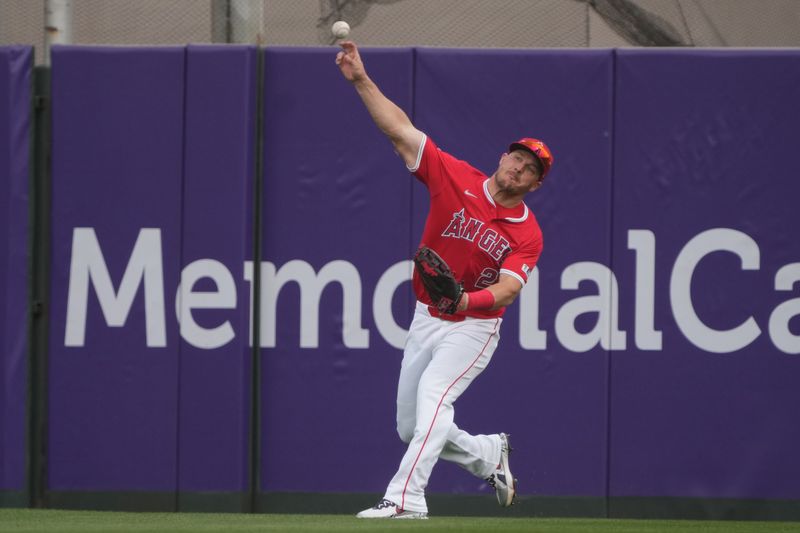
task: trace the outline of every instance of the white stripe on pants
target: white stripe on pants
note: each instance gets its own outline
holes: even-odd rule
[[[502,319],[480,319],[468,318],[460,322],[451,322],[432,317],[424,304],[418,302],[404,351],[397,393],[397,429],[401,439],[409,444],[397,472],[391,481],[384,497],[394,502],[403,509],[419,512],[428,512],[424,492],[433,467],[439,457],[457,463],[477,477],[486,478],[493,473],[499,461],[501,445],[499,435],[471,435],[455,426],[453,404],[473,380],[486,368],[499,341],[499,329]]]

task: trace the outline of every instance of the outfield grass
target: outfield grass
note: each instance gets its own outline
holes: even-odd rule
[[[116,533],[175,532],[226,533],[282,531],[320,532],[381,531],[436,531],[473,532],[579,533],[583,532],[602,533],[663,533],[700,532],[716,533],[787,532],[800,532],[800,523],[784,522],[698,521],[660,520],[563,519],[444,517],[433,517],[428,520],[362,520],[343,515],[220,514],[186,513],[136,513],[11,509],[0,509],[0,531],[4,533],[61,532],[101,532]]]

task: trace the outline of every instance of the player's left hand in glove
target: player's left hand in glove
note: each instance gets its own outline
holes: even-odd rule
[[[462,285],[455,278],[453,273],[445,261],[433,250],[423,245],[415,254],[414,261],[415,267],[424,286],[435,307],[443,314],[455,314],[464,291]]]

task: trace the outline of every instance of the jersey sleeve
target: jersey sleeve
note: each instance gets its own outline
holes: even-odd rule
[[[462,179],[466,176],[480,175],[480,173],[465,162],[440,149],[430,137],[424,136],[414,165],[407,167],[409,171],[427,187],[432,197],[438,195],[449,181]]]
[[[412,174],[416,175],[419,170],[423,160],[423,156],[427,147],[429,143],[435,148],[435,145],[424,132],[418,151],[415,162],[412,166],[407,166],[407,168]]]
[[[415,164],[408,169],[414,176],[426,185],[432,195],[435,195],[441,188],[441,183],[445,175],[445,165],[442,159],[442,152],[434,142],[425,133],[415,162]]]
[[[541,232],[537,232],[534,238],[521,247],[510,254],[505,258],[501,266],[500,274],[504,274],[509,275],[515,278],[524,286],[527,282],[531,273],[536,265],[541,254],[543,246],[543,241]]]

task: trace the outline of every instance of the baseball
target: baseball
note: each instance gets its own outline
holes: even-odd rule
[[[348,23],[340,20],[333,23],[331,30],[333,35],[338,39],[342,39],[347,37],[350,31],[350,27]]]

